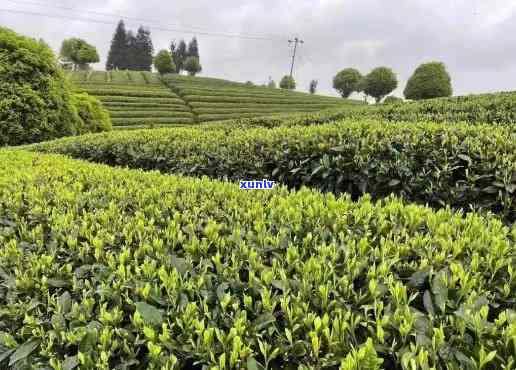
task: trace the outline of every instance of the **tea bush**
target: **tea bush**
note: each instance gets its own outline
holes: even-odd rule
[[[73,104],[77,110],[82,123],[79,128],[79,133],[93,133],[105,131],[110,131],[112,127],[111,119],[108,111],[104,108],[99,100],[94,97],[89,95],[86,93],[73,94],[72,100]]]
[[[104,369],[318,369],[513,369],[515,364],[516,328],[516,228],[510,229],[497,220],[410,205],[393,198],[374,204],[366,197],[357,202],[306,189],[291,193],[281,187],[268,192],[245,192],[233,184],[111,168],[50,155],[0,150],[0,364],[3,368]]]
[[[335,193],[348,192],[355,199],[368,192],[376,199],[394,193],[412,201],[438,207],[449,206],[466,210],[490,210],[510,222],[516,221],[516,130],[511,127],[496,127],[489,125],[414,123],[407,124],[372,121],[341,121],[321,126],[242,129],[236,127],[208,130],[204,127],[168,130],[138,131],[127,133],[113,133],[60,140],[36,145],[35,150],[65,154],[75,157],[108,164],[159,170],[163,172],[239,180],[265,178],[278,181],[293,189],[304,185]]]
[[[0,146],[21,144],[46,140],[54,138],[76,134],[81,121],[71,101],[71,91],[58,65],[55,57],[50,48],[42,42],[21,36],[8,29],[0,27]]]

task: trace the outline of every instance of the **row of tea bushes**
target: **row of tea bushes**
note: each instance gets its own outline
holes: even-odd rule
[[[492,211],[510,222],[516,220],[516,131],[509,127],[496,127],[484,125],[417,123],[391,123],[367,121],[344,121],[320,126],[243,129],[236,128],[207,130],[203,127],[168,130],[136,131],[125,133],[117,132],[59,140],[34,146],[35,150],[60,153],[97,162],[199,176],[206,175],[213,178],[224,178],[236,181],[255,178],[275,180],[293,189],[304,185],[335,193],[348,192],[355,198],[367,193],[378,199],[393,193],[412,201],[438,207],[449,206],[467,211],[471,209]]]
[[[84,91],[98,98],[109,111],[115,127],[140,126],[148,126],[184,123],[194,123],[196,119],[190,108],[185,103],[183,99],[178,96],[160,82],[159,78],[148,72],[124,71],[111,71],[107,72],[91,71],[86,73],[80,72],[74,72],[71,77],[80,91]]]
[[[460,122],[506,125],[516,125],[516,92],[502,92],[489,94],[461,96],[449,98],[432,99],[415,102],[405,102],[394,104],[383,104],[372,106],[359,106],[349,107],[338,114],[339,118],[363,117],[375,118],[390,121],[430,121],[439,123]]]
[[[515,263],[516,233],[497,220],[470,214],[466,218],[447,210],[436,211],[390,198],[376,204],[364,197],[358,202],[306,189],[290,193],[283,187],[267,192],[246,192],[232,184],[111,168],[56,156],[4,150],[0,154],[0,368],[107,369],[247,369],[454,369],[512,369],[515,365],[516,327],[516,280]]]

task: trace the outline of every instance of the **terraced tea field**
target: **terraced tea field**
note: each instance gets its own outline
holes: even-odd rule
[[[121,71],[102,72],[98,71],[86,72],[72,72],[71,79],[80,91],[84,91],[99,98],[110,113],[113,125],[117,127],[132,127],[157,125],[192,124],[195,120],[194,115],[182,99],[161,83],[157,75],[149,72]]]
[[[270,115],[280,113],[303,112],[315,112],[330,108],[334,108],[362,103],[357,101],[285,90],[254,86],[218,79],[177,75],[167,75],[164,79],[165,83],[177,94],[183,98],[191,107],[200,122]]]
[[[79,89],[99,98],[110,112],[114,126],[124,128],[154,125],[161,126],[254,117],[300,112],[316,112],[331,108],[344,107],[362,103],[357,101],[283,90],[252,86],[220,79],[174,75],[167,75],[161,80],[159,76],[150,72],[118,71],[105,72],[97,71],[87,72],[81,71],[71,73],[71,79]]]

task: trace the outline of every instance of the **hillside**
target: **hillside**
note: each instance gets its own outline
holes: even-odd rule
[[[161,83],[157,75],[147,72],[118,71],[104,72],[97,71],[89,72],[80,71],[71,73],[71,80],[77,88],[99,98],[110,113],[114,127],[139,126],[152,124],[156,125],[189,124],[194,123],[194,115],[182,99]]]
[[[103,72],[99,71],[81,71],[71,73],[71,79],[78,90],[85,91],[99,98],[110,112],[115,127],[134,127],[151,124],[156,125],[186,124],[198,122],[265,116],[283,113],[306,112],[315,112],[331,108],[360,104],[361,102],[344,99],[249,85],[220,79],[174,75],[167,75],[162,79],[156,74],[148,72],[122,71]]]
[[[200,122],[269,115],[279,113],[304,112],[311,112],[354,104],[362,104],[358,101],[318,95],[311,95],[306,93],[248,85],[219,79],[177,75],[166,75],[163,80],[175,93],[183,98],[192,108]]]

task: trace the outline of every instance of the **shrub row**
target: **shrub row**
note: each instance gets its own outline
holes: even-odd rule
[[[367,117],[389,121],[430,121],[439,123],[458,122],[502,124],[516,124],[516,92],[503,92],[499,93],[431,99],[415,102],[406,102],[402,103],[371,106],[349,106],[334,115],[334,117],[345,118]]]
[[[193,113],[186,111],[174,111],[170,110],[166,111],[158,111],[154,110],[150,111],[114,111],[110,111],[111,117],[116,118],[121,118],[125,117],[130,118],[144,117],[150,119],[158,117],[193,117]]]
[[[132,97],[141,97],[145,98],[147,97],[164,98],[173,97],[177,98],[177,95],[170,91],[164,89],[162,90],[141,90],[136,87],[134,90],[105,89],[82,89],[91,94],[97,96],[109,96]]]
[[[271,107],[268,105],[262,105],[261,107],[239,108],[217,108],[213,107],[209,108],[196,108],[195,111],[198,114],[228,114],[251,113],[256,113],[260,114],[273,113],[296,112],[319,111],[322,109],[318,106],[315,107],[309,106],[298,107],[300,106],[294,107],[289,106],[283,107]]]
[[[152,112],[164,112],[185,111],[190,111],[186,105],[156,105],[148,107],[144,105],[142,106],[138,105],[134,106],[128,105],[119,105],[119,103],[108,103],[111,104],[117,104],[115,105],[107,106],[110,112],[132,112],[136,111],[149,113]]]
[[[316,108],[320,110],[328,109],[334,107],[342,107],[343,106],[323,103],[303,104],[304,103],[281,104],[271,104],[249,103],[244,103],[234,102],[230,103],[226,102],[225,103],[209,102],[189,102],[190,106],[195,109],[237,109],[241,108],[246,109],[267,109],[271,108],[276,109],[276,108],[287,109],[301,109],[307,107],[312,108]]]
[[[135,91],[135,89],[146,91],[169,91],[165,87],[161,85],[151,84],[142,84],[138,85],[132,84],[97,82],[81,82],[76,84],[81,88],[86,89],[109,89],[127,91]]]
[[[466,210],[490,210],[510,222],[516,220],[516,130],[488,125],[470,126],[465,124],[447,125],[428,123],[399,124],[370,121],[345,121],[322,126],[266,129],[232,130],[159,130],[126,134],[106,134],[61,140],[36,146],[37,150],[61,153],[98,162],[147,169],[157,169],[165,172],[207,176],[235,180],[254,178],[269,178],[296,189],[303,185],[337,193],[348,192],[355,199],[368,192],[376,199],[394,193],[414,202],[427,203],[434,207],[449,206]]]
[[[266,97],[262,98],[258,97],[220,96],[211,96],[207,95],[205,96],[183,95],[182,97],[188,102],[209,102],[232,103],[236,103],[240,102],[247,103],[272,104],[320,104],[322,100],[310,99],[308,98],[302,99],[295,97],[278,98],[272,97]],[[343,103],[333,101],[328,103],[329,105],[334,104],[339,105]]]
[[[195,89],[185,88],[180,90],[182,95],[198,95],[219,96],[223,96],[262,97],[292,98],[313,100],[318,101],[324,101],[338,103],[344,103],[348,101],[346,99],[314,95],[310,95],[303,93],[287,92],[275,92],[271,89],[268,91],[264,89],[263,90],[243,89],[234,90],[220,89]]]
[[[179,98],[161,98],[139,97],[115,96],[99,96],[98,98],[103,102],[109,102],[132,103],[139,103],[137,104],[145,103],[162,104],[160,103],[171,104],[184,104],[183,100]]]
[[[128,117],[118,118],[116,117],[112,118],[113,125],[120,126],[145,125],[146,126],[159,124],[174,123],[193,123],[193,117],[184,116],[186,117],[179,116],[171,117],[158,117],[146,116],[144,117],[126,118]]]
[[[515,362],[516,316],[513,309],[516,295],[515,251],[516,230],[505,227],[497,220],[470,215],[466,219],[449,211],[436,211],[391,199],[375,204],[365,197],[356,203],[305,189],[290,194],[282,187],[269,192],[243,192],[236,185],[104,167],[52,156],[0,151],[0,281],[0,354],[0,365],[12,367],[93,368],[161,368],[276,369],[285,368],[378,369],[382,368],[491,369],[513,368]]]

